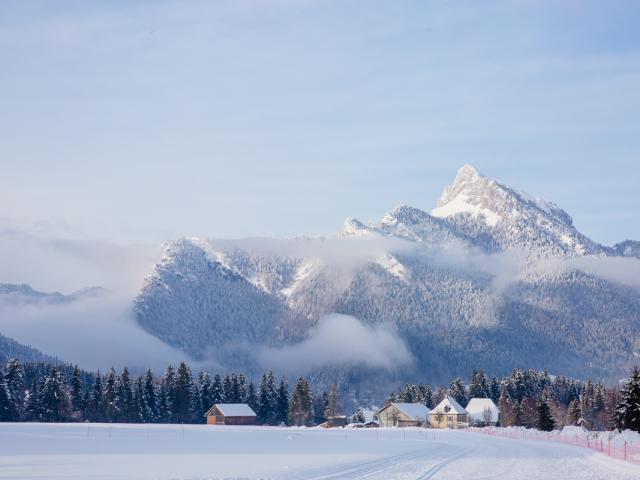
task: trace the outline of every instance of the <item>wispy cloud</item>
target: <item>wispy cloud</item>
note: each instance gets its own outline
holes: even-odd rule
[[[257,352],[258,361],[267,368],[305,373],[318,367],[348,365],[356,366],[361,365],[389,370],[401,368],[412,362],[413,358],[405,343],[390,327],[382,325],[369,326],[350,315],[332,314],[322,318],[310,333],[307,339],[297,344],[278,348],[263,348]]]

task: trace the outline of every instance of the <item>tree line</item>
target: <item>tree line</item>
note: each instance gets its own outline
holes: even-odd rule
[[[387,401],[410,402],[420,402],[432,409],[447,396],[452,397],[464,408],[471,398],[490,398],[500,409],[500,426],[520,426],[548,431],[566,426],[582,426],[589,430],[599,430],[628,429],[640,431],[640,371],[635,367],[621,389],[615,386],[607,387],[601,383],[595,383],[590,380],[581,382],[561,376],[552,377],[547,372],[519,369],[514,369],[510,375],[502,379],[490,378],[482,371],[473,370],[469,384],[465,385],[461,378],[454,379],[448,387],[440,386],[434,392],[429,384],[408,384],[399,390],[390,394]]]
[[[273,371],[265,372],[257,386],[243,374],[211,375],[205,370],[194,376],[190,367],[183,361],[176,369],[170,364],[158,379],[149,368],[143,375],[133,377],[126,366],[119,374],[112,368],[105,374],[87,372],[76,367],[38,363],[22,363],[13,357],[0,370],[0,421],[32,421],[55,422],[80,421],[132,423],[205,423],[207,410],[216,403],[246,403],[256,412],[258,423],[266,425],[311,425],[325,421],[327,415],[333,416],[338,413],[339,403],[337,390],[334,386],[329,392],[313,395],[307,379],[299,377],[290,395],[288,382],[284,375],[277,381]]]
[[[73,366],[38,362],[22,363],[14,358],[0,366],[0,421],[32,421],[55,422],[79,421],[137,423],[205,423],[207,410],[216,403],[246,403],[256,412],[258,424],[267,425],[316,425],[341,414],[342,408],[339,389],[335,384],[327,391],[313,389],[306,378],[300,377],[290,391],[286,376],[282,375],[278,381],[273,371],[264,372],[258,385],[241,373],[231,373],[223,376],[203,371],[194,376],[190,367],[183,361],[176,369],[170,364],[159,378],[150,369],[140,376],[133,376],[126,366],[119,374],[112,368],[106,374],[88,372]],[[635,367],[622,389],[588,381],[582,382],[533,370],[515,369],[507,378],[490,378],[482,371],[473,370],[468,385],[460,378],[454,379],[448,387],[441,386],[434,390],[430,384],[408,384],[388,396],[387,402],[422,403],[432,409],[448,394],[465,408],[471,398],[490,398],[499,406],[501,426],[519,426],[549,430],[569,425],[580,425],[592,430],[630,429],[640,431],[640,371]],[[360,421],[361,417],[356,414],[351,420]]]

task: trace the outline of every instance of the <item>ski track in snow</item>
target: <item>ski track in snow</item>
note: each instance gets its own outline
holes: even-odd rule
[[[228,479],[331,480],[350,479],[383,480],[547,480],[640,480],[640,466],[622,462],[584,448],[551,442],[511,439],[463,432],[416,429],[316,429],[264,427],[214,427],[203,425],[184,425],[30,424],[0,423],[0,479],[108,479],[209,480]]]

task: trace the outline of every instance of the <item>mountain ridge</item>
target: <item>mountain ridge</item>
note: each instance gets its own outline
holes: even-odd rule
[[[635,339],[640,332],[640,291],[584,271],[570,263],[571,259],[633,258],[620,253],[633,251],[634,243],[616,249],[595,243],[576,229],[570,216],[555,204],[528,195],[481,175],[467,164],[460,169],[452,185],[445,189],[438,205],[431,213],[404,204],[393,208],[376,223],[366,224],[349,217],[338,235],[312,238],[224,240],[193,238],[167,242],[162,260],[155,266],[134,304],[139,325],[158,337],[200,359],[213,358],[217,363],[241,367],[256,362],[252,351],[263,347],[282,348],[308,338],[322,316],[334,313],[352,315],[367,325],[390,324],[409,346],[416,359],[415,371],[405,373],[408,378],[421,371],[444,377],[459,374],[475,366],[501,374],[516,366],[546,368],[563,367],[565,374],[604,376],[625,368],[640,351]],[[593,347],[584,347],[584,332],[589,330]],[[551,261],[560,271],[545,271],[540,267]],[[453,202],[457,209],[442,210]],[[331,366],[348,370],[358,366]],[[594,365],[589,356],[601,359]],[[555,331],[565,332],[559,339]]]

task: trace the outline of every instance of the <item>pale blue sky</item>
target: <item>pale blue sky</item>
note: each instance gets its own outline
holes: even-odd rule
[[[611,244],[640,234],[640,1],[514,1],[510,2],[400,1],[238,1],[220,2],[48,1],[0,1],[0,219],[6,223],[39,225],[117,241],[157,241],[182,235],[237,236],[315,234],[337,231],[346,216],[375,220],[395,205],[403,203],[430,210],[461,164],[470,163],[487,175],[557,203],[574,217],[577,227],[596,240]]]

